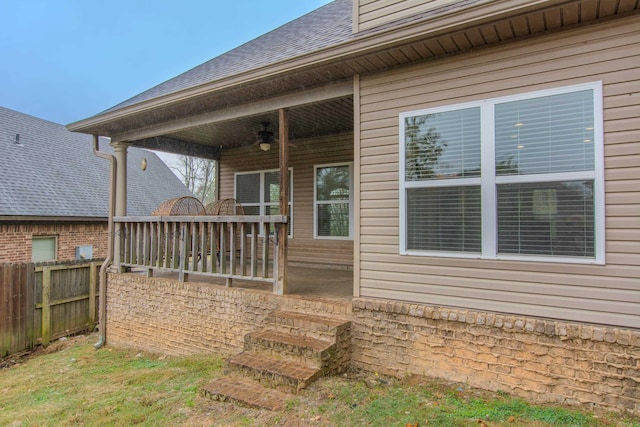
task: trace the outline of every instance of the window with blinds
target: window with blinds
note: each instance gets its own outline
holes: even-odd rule
[[[315,166],[314,211],[315,238],[351,239],[353,235],[352,225],[353,219],[352,164],[336,164],[334,165],[323,165]]]
[[[604,263],[604,219],[602,109],[602,88],[600,82],[551,90],[401,114],[400,123],[402,139],[400,144],[401,186],[401,253],[438,255],[479,256],[486,258],[517,258]]]
[[[268,170],[245,173],[237,173],[235,176],[235,199],[242,204],[244,211],[246,215],[279,215],[280,175],[279,170]],[[293,229],[293,172],[290,168],[289,185],[289,220],[288,224],[289,236],[292,237]]]

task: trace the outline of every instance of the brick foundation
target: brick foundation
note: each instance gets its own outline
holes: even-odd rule
[[[98,223],[38,223],[0,224],[0,263],[10,263],[32,262],[32,238],[40,236],[57,236],[57,261],[68,261],[75,260],[75,252],[76,246],[93,245],[93,259],[106,258],[107,234],[107,221]]]
[[[347,303],[336,303],[320,299],[313,299],[290,296],[279,297],[271,293],[195,282],[180,283],[173,279],[148,278],[132,274],[122,274],[110,273],[108,278],[107,303],[107,337],[109,345],[133,347],[137,349],[174,355],[183,355],[212,352],[225,356],[239,353],[244,348],[244,335],[262,328],[269,314],[276,310],[288,310],[337,318],[350,319],[351,305]]]
[[[133,347],[138,349],[175,355],[212,352],[225,356],[242,352],[245,335],[260,328],[273,310],[287,310],[351,320],[352,348],[351,367],[398,377],[416,374],[456,381],[489,390],[503,390],[532,400],[595,405],[640,414],[640,331],[466,310],[362,298],[354,299],[352,305],[294,296],[277,296],[264,292],[194,282],[180,283],[172,279],[148,278],[132,274],[109,274],[107,335],[109,345]]]
[[[640,413],[640,331],[466,310],[436,307],[406,303],[359,298],[353,300],[352,337],[352,366],[397,377],[413,374],[442,378],[485,389],[507,391],[534,401],[546,401],[575,404],[592,404]]]

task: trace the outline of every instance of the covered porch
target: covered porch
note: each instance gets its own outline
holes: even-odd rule
[[[117,166],[115,194],[113,267],[116,271],[141,270],[149,277],[171,276],[180,281],[206,280],[230,286],[269,289],[276,295],[297,293],[349,299],[353,294],[354,188],[353,184],[354,134],[354,80],[348,80],[246,103],[219,111],[197,113],[112,135]],[[233,197],[243,204],[246,215],[218,216],[208,215],[127,217],[127,182],[126,175],[127,149],[131,146],[156,150],[217,161],[217,192],[219,200]],[[336,165],[348,171],[347,187],[335,192],[343,205],[340,219],[331,218],[324,201],[318,195],[318,170]],[[325,222],[345,221],[349,224],[336,236],[331,230],[335,228]],[[334,286],[325,286],[327,276]]]

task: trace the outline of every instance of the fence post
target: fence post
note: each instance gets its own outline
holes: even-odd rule
[[[11,280],[12,264],[0,264],[0,358],[5,356],[11,353],[11,346],[12,334],[11,327],[12,321],[11,314],[9,310],[10,286]]]
[[[51,333],[51,309],[50,305],[51,283],[51,267],[43,267],[42,290],[42,345],[46,347],[49,345]]]
[[[92,330],[94,329],[96,322],[96,299],[97,277],[97,271],[98,263],[92,262],[89,268],[89,329]]]

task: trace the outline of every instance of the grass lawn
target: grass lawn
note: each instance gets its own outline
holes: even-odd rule
[[[106,347],[96,352],[91,345],[98,339],[94,334],[57,342],[14,364],[5,362],[0,370],[0,426],[127,426],[132,425],[167,426],[264,426],[275,425],[298,426],[504,426],[640,426],[640,419],[607,412],[596,413],[549,405],[532,405],[502,393],[489,393],[461,385],[415,378],[399,381],[371,374],[357,373],[322,379],[287,404],[286,410],[278,412],[246,408],[235,404],[211,401],[201,395],[199,388],[222,373],[223,360],[212,355],[175,358]]]

